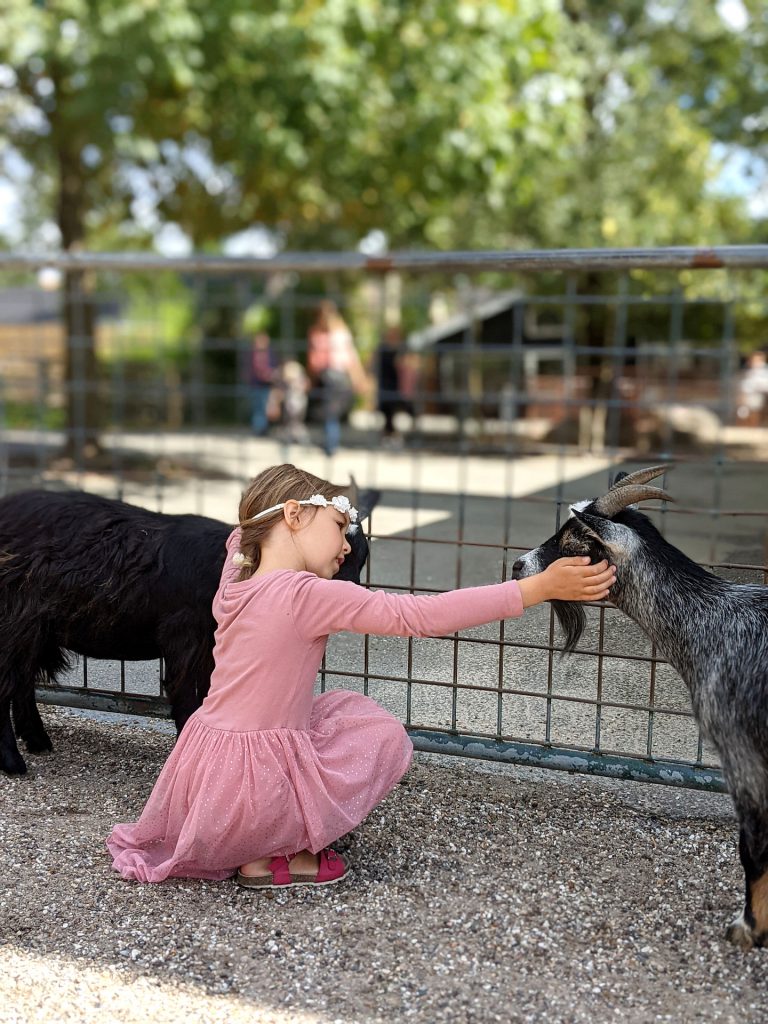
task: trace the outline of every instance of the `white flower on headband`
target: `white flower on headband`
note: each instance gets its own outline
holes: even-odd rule
[[[358,511],[351,503],[349,499],[346,495],[338,495],[333,497],[330,501],[320,494],[314,494],[308,499],[300,501],[299,504],[326,507],[330,504],[340,513],[348,515],[351,523],[356,523],[358,518]]]
[[[240,551],[237,551],[232,557],[232,563],[237,566],[243,566],[247,560],[246,556]]]
[[[318,505],[326,508],[331,504],[339,512],[343,515],[349,515],[349,522],[357,522],[357,510],[348,499],[346,495],[337,495],[330,501],[322,495],[312,495],[312,498],[306,498],[303,502],[299,502],[299,505]]]
[[[348,497],[344,495],[333,496],[331,503],[336,510],[343,514],[347,514],[352,523],[356,523],[358,519],[358,511],[351,503]]]

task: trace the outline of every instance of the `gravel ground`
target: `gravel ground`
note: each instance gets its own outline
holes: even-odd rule
[[[229,882],[174,881],[153,887],[127,883],[113,873],[102,842],[114,822],[135,819],[174,740],[167,728],[118,718],[100,720],[62,708],[43,711],[57,750],[51,755],[29,758],[30,774],[22,779],[0,778],[3,889],[0,898],[0,1022],[178,1021],[185,1012],[197,1021],[317,1024],[397,1021],[606,1022],[763,1022],[768,1004],[768,950],[744,954],[723,942],[724,925],[737,908],[741,891],[734,822],[728,797],[418,754],[407,778],[361,827],[339,843],[354,862],[354,878],[336,889],[246,894]]]

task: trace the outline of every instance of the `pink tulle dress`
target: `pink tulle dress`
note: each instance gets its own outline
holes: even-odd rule
[[[523,612],[519,586],[513,582],[420,597],[369,591],[353,583],[325,580],[305,571],[277,570],[239,582],[232,556],[239,546],[239,530],[235,530],[227,542],[227,558],[213,606],[216,621],[215,664],[208,696],[184,726],[137,823],[116,825],[107,841],[115,869],[128,879],[155,883],[170,877],[226,879],[242,864],[262,857],[293,854],[306,848],[316,853],[357,826],[400,780],[411,762],[412,745],[402,724],[371,699],[355,692],[331,691],[314,698],[314,685],[329,634],[343,630],[384,635],[441,635]]]

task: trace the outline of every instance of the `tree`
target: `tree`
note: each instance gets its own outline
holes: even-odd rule
[[[698,85],[700,72],[688,83],[681,67],[671,68],[666,7],[627,0],[620,6],[587,0],[535,3],[435,0],[411,6],[391,0],[340,0],[327,4],[230,0],[206,15],[205,64],[220,71],[210,83],[207,138],[212,161],[225,171],[228,186],[219,204],[279,231],[288,246],[349,247],[370,229],[384,229],[391,246],[471,247],[662,244],[733,241],[750,232],[741,203],[710,191],[719,168],[712,152],[714,120],[707,124],[686,98]],[[724,28],[716,37],[711,10],[701,21],[709,26],[710,48],[737,63],[755,48]],[[699,37],[696,26],[687,23],[678,49],[694,53]],[[183,217],[189,192],[169,197],[177,206],[167,212]],[[205,201],[203,181],[192,209],[198,214]]]
[[[468,230],[478,240],[473,226],[489,203],[496,209],[506,200],[500,186],[524,155],[517,152],[514,129],[532,120],[541,103],[523,93],[526,75],[549,65],[548,51],[556,18],[551,8],[502,2],[434,0],[414,6],[389,0],[339,0],[324,4],[286,0],[225,0],[215,5],[201,4],[203,68],[192,99],[200,115],[201,137],[194,141],[206,150],[207,165],[190,166],[187,153],[178,150],[173,173],[182,186],[164,196],[163,211],[195,236],[207,219],[212,187],[222,228],[235,229],[256,223],[268,225],[288,246],[350,247],[371,229],[385,229],[392,245],[452,245]]]
[[[706,193],[717,168],[710,152],[713,139],[744,140],[744,124],[758,124],[757,83],[747,90],[749,115],[735,123],[728,82],[746,83],[745,57],[761,58],[753,38],[726,31],[706,0],[694,2],[702,17],[671,20],[672,0],[652,5],[627,0],[620,6],[589,0],[534,3],[434,0],[411,6],[395,0],[217,0],[173,0],[160,6],[136,0],[56,0],[43,6],[29,0],[9,0],[0,27],[0,59],[13,80],[2,91],[10,141],[36,169],[35,187],[57,210],[63,245],[93,244],[116,224],[127,239],[138,232],[127,216],[136,199],[158,219],[181,224],[199,248],[218,243],[225,234],[259,223],[294,245],[350,246],[372,228],[385,230],[392,245],[462,246],[628,244],[730,239],[746,230],[735,204]],[[705,67],[717,68],[716,109],[706,108]]]
[[[6,141],[34,168],[34,206],[47,212],[58,225],[62,249],[70,251],[97,245],[99,237],[125,220],[136,197],[135,176],[150,164],[162,137],[182,137],[186,129],[184,100],[191,80],[190,63],[198,28],[184,0],[167,0],[162,6],[116,0],[60,0],[42,5],[23,0],[7,0],[0,22],[0,55],[5,83],[0,96],[0,108],[6,128]],[[62,290],[62,312],[66,338],[67,420],[69,427],[67,451],[79,461],[97,447],[100,418],[94,338],[94,308],[89,298],[90,282],[82,270],[65,274]]]
[[[596,0],[563,0],[562,11],[568,28],[558,36],[562,49],[558,75],[562,92],[570,87],[572,100],[562,134],[569,158],[534,164],[543,168],[536,185],[552,192],[552,202],[534,204],[532,230],[540,237],[566,237],[586,246],[705,245],[749,239],[750,225],[741,201],[712,190],[718,167],[713,155],[713,135],[693,112],[688,93],[691,83],[679,66],[677,77],[669,74],[670,37],[682,32],[674,13],[681,5],[627,0],[619,7]],[[609,443],[619,443],[621,402],[617,391],[620,368],[610,350],[616,335],[616,310],[590,304],[580,310],[580,333],[591,354],[587,357],[593,430],[596,422],[606,423]],[[584,274],[580,286],[587,295],[604,294],[610,287],[604,274]],[[691,52],[699,29],[687,22],[677,45]],[[701,14],[710,34],[717,16],[712,7]],[[720,21],[719,44],[730,49],[732,42]]]

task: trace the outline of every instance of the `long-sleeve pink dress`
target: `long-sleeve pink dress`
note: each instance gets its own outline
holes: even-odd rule
[[[521,592],[515,582],[459,590],[432,596],[397,595],[367,590],[353,583],[325,580],[305,571],[277,570],[239,582],[231,555],[239,549],[239,530],[227,540],[227,558],[212,609],[217,622],[211,688],[201,707],[188,720],[157,780],[137,823],[116,825],[107,841],[114,868],[126,878],[155,883],[170,877],[227,878],[242,864],[263,857],[321,850],[359,824],[399,781],[411,763],[412,745],[401,722],[363,694],[337,690],[313,697],[314,684],[329,634],[340,631],[407,636],[446,635],[463,628],[522,614]]]

